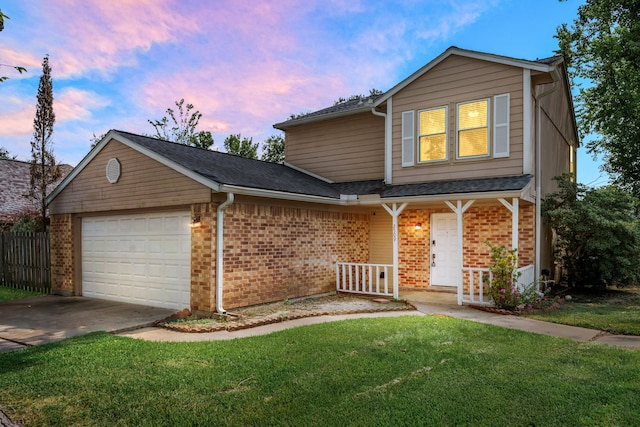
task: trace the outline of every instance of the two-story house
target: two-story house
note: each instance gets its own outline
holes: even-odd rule
[[[283,166],[175,144],[120,131],[110,131],[49,197],[52,226],[52,271],[56,292],[209,312],[337,290],[399,297],[402,291],[449,287],[458,292],[458,302],[486,302],[484,274],[489,263],[489,250],[484,241],[517,249],[523,284],[533,283],[543,269],[553,269],[552,236],[541,220],[541,198],[555,189],[553,177],[576,170],[577,133],[565,64],[561,56],[531,61],[464,50],[452,47],[382,95],[355,99],[273,125],[285,132],[286,160]]]

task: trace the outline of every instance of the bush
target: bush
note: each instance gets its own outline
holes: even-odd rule
[[[544,216],[557,235],[556,248],[561,263],[567,274],[567,280],[570,287],[602,286],[612,285],[623,286],[637,284],[640,278],[640,222],[638,218],[639,200],[629,193],[616,186],[592,188],[573,182],[567,175],[556,178],[560,189],[555,193],[548,195],[543,202],[542,208]]]
[[[549,299],[545,297],[544,293],[538,291],[536,284],[531,284],[524,286],[517,285],[520,274],[516,271],[517,267],[517,249],[508,250],[503,246],[494,246],[488,241],[484,243],[491,249],[491,259],[492,263],[489,268],[492,274],[492,278],[489,289],[489,294],[493,300],[496,308],[514,311],[528,311],[536,309],[544,308],[549,305]]]

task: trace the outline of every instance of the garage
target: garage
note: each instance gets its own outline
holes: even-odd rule
[[[82,218],[81,244],[82,260],[82,295],[90,297],[167,308],[181,309],[190,306],[190,262],[191,248],[190,211],[179,212],[166,212],[86,217]]]

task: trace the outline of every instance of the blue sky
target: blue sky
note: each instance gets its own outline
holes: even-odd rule
[[[199,129],[211,131],[219,148],[227,135],[238,132],[259,142],[278,132],[271,125],[286,119],[290,114],[311,111],[331,105],[337,98],[367,92],[372,88],[387,90],[451,46],[526,59],[550,57],[558,46],[553,36],[558,25],[571,22],[581,1],[533,0],[372,1],[344,0],[305,1],[143,0],[52,0],[0,1],[0,9],[10,17],[0,35],[0,64],[27,66],[29,72],[21,76],[8,67],[0,66],[0,74],[11,78],[0,85],[0,145],[20,159],[28,159],[39,76],[44,55],[49,54],[54,87],[54,109],[57,118],[54,130],[54,151],[58,160],[75,166],[89,151],[90,139],[113,128],[144,134],[154,133],[147,119],[160,119],[176,100],[183,98],[204,114]],[[592,158],[580,149],[578,159],[578,179],[585,184],[602,184],[607,181]]]

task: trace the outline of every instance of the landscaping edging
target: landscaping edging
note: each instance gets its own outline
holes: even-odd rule
[[[323,311],[316,311],[310,310],[306,312],[299,312],[285,315],[279,314],[267,316],[245,321],[240,320],[223,323],[210,327],[197,327],[187,324],[168,323],[169,320],[173,320],[177,317],[172,316],[166,319],[156,322],[155,326],[179,332],[194,333],[201,333],[225,331],[234,331],[246,329],[292,320],[310,317],[314,317],[332,315],[340,315],[364,313],[372,313],[416,310],[416,307],[405,301],[405,306],[396,308],[387,308]]]
[[[547,307],[542,309],[526,310],[513,310],[501,309],[493,307],[474,304],[469,304],[468,307],[478,310],[496,314],[505,315],[513,315],[517,316],[531,314],[537,314],[552,310],[556,310],[560,308],[561,304],[565,301],[562,299],[558,299]]]

